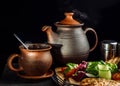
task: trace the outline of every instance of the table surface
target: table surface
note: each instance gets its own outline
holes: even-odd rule
[[[25,79],[18,76],[17,75],[16,73],[10,70],[9,70],[7,66],[6,65],[2,75],[0,79],[0,86],[57,86],[54,81],[53,81],[51,77],[47,78],[34,80],[32,79]]]

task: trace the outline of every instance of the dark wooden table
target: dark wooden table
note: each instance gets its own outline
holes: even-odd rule
[[[0,86],[57,86],[54,81],[53,81],[51,77],[42,79],[36,79],[38,80],[34,79],[36,80],[30,79],[25,79],[20,77],[15,73],[14,72],[9,70],[7,66],[5,66],[3,73],[0,79]]]

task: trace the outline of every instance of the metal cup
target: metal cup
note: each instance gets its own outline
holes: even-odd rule
[[[106,61],[112,58],[116,57],[117,47],[117,41],[113,40],[103,40],[101,43],[101,58],[105,61]]]

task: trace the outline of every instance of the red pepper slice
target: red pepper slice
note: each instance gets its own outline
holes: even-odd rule
[[[65,72],[63,71],[68,67],[61,67],[61,72]]]
[[[74,74],[75,73],[77,69],[76,68],[72,68],[74,69],[71,69],[66,73],[65,74],[66,77],[71,77],[73,73]],[[61,67],[61,72],[65,73],[64,72],[64,70],[68,67]]]
[[[72,69],[65,74],[66,77],[71,77],[76,71],[75,67],[74,69]]]

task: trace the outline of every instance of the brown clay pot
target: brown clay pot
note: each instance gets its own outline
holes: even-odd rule
[[[18,72],[22,71],[27,75],[34,76],[38,75],[42,75],[46,73],[50,68],[52,64],[52,57],[50,51],[51,47],[52,49],[51,45],[45,44],[35,43],[33,44],[26,44],[26,47],[27,45],[29,49],[25,49],[22,45],[20,47],[19,45],[20,53],[21,54],[13,54],[9,56],[7,63],[9,69],[13,71]],[[18,58],[18,66],[20,67],[16,68],[13,66],[13,60],[16,58]]]

